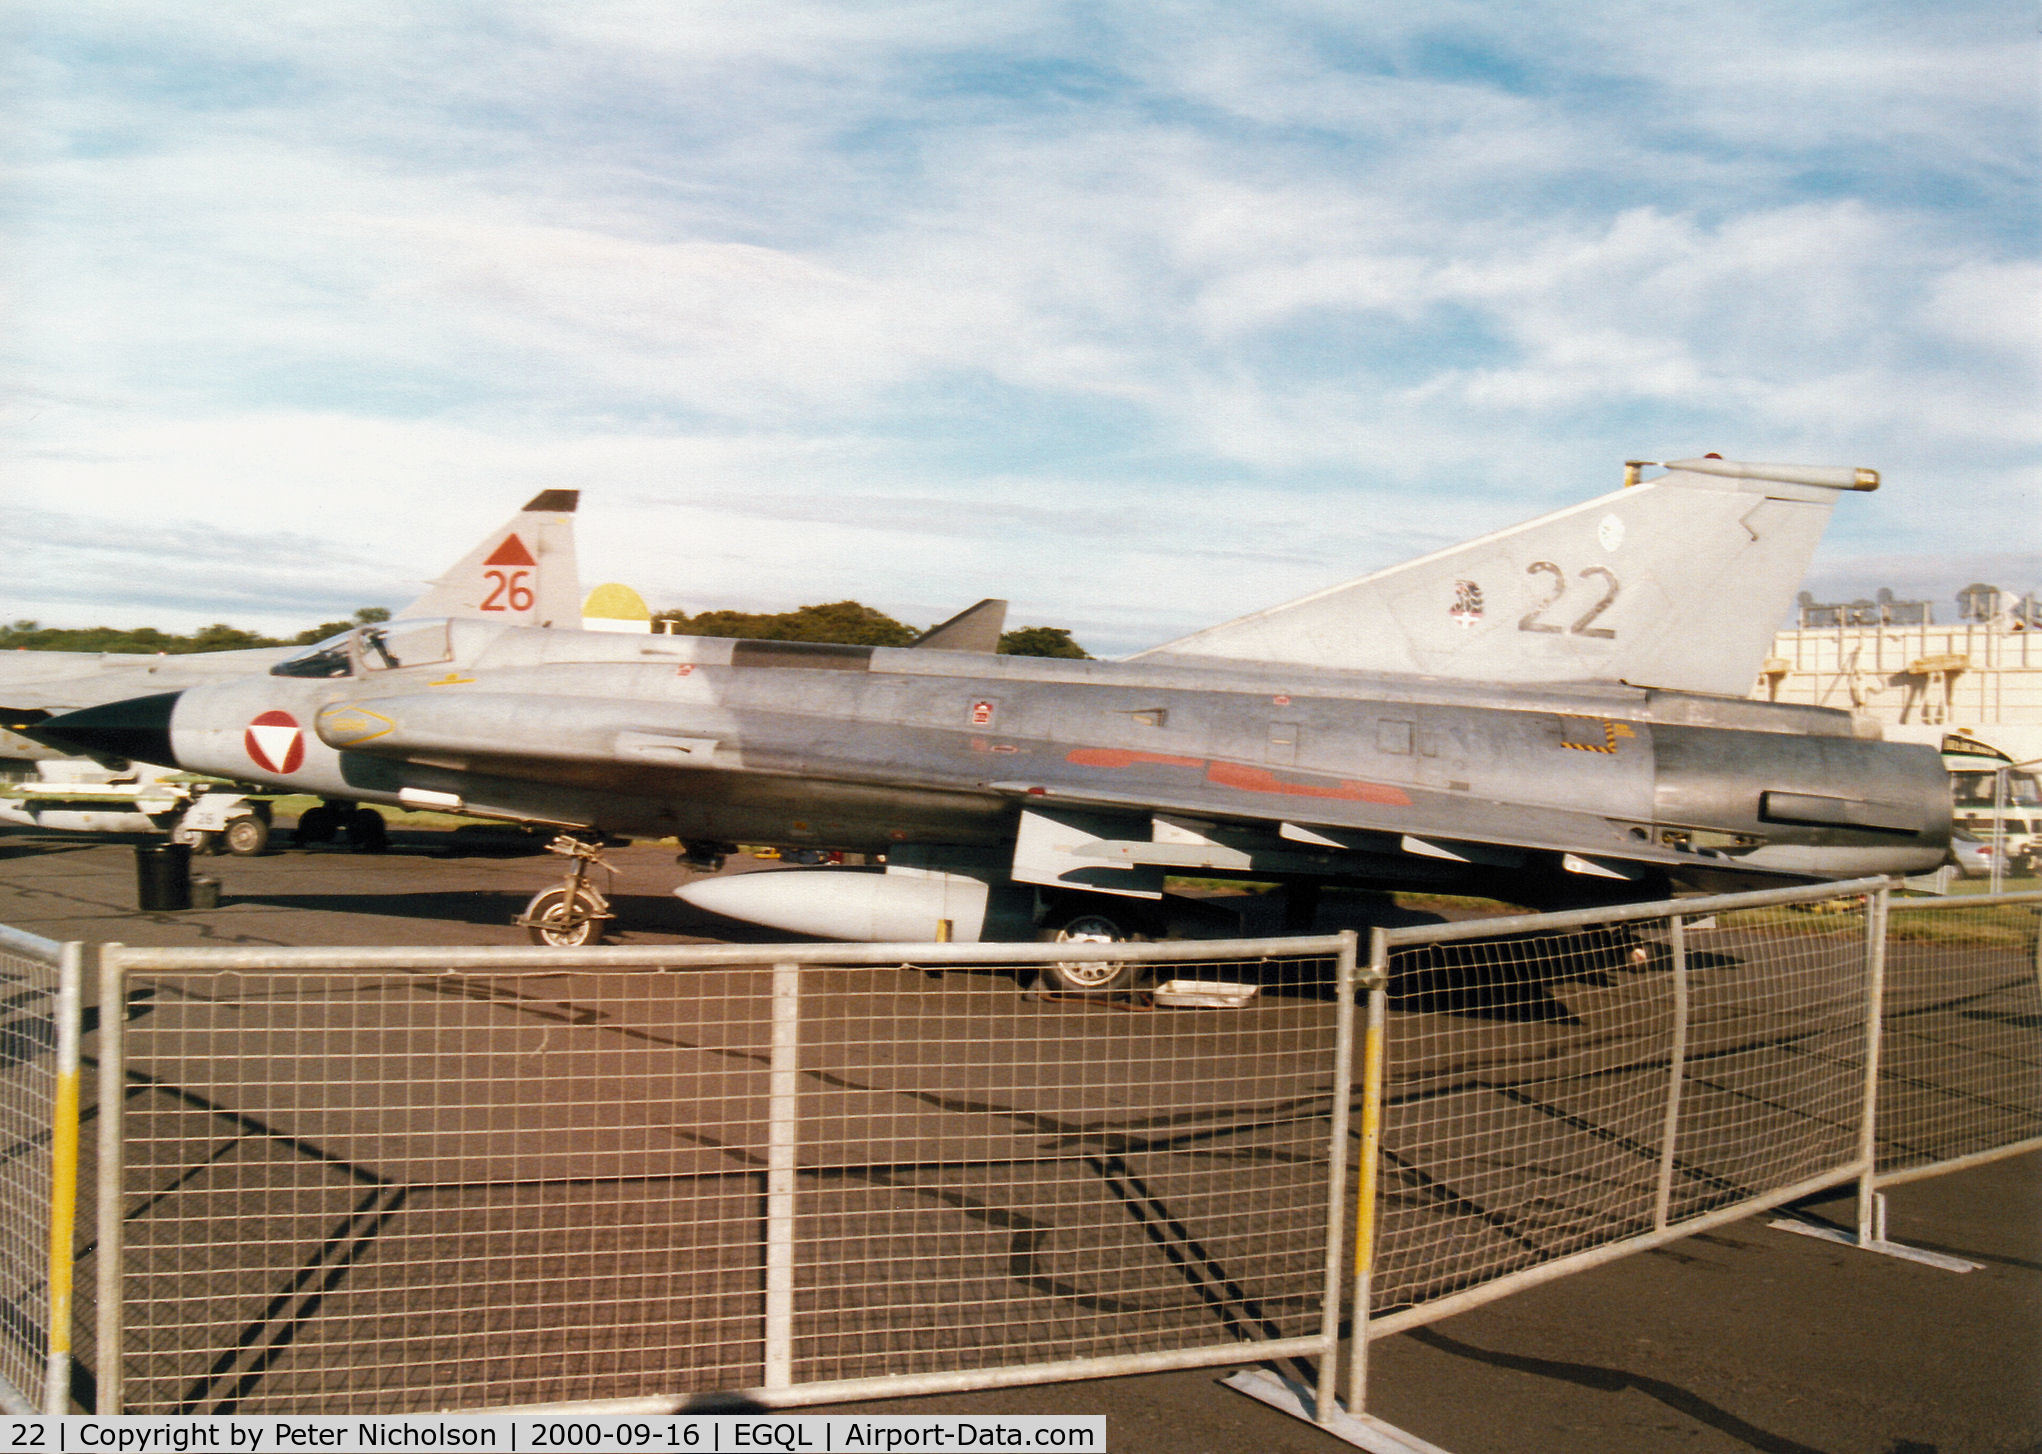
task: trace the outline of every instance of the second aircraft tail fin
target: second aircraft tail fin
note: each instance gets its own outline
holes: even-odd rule
[[[399,618],[439,616],[475,617],[515,625],[578,628],[582,625],[582,604],[572,522],[579,491],[547,490],[534,497],[522,510],[433,583],[431,589],[395,614]]]
[[[1748,693],[1815,549],[1839,491],[1876,489],[1874,471],[1734,462],[1709,458],[1671,463],[1663,476],[1276,607],[1201,631],[1143,654],[1248,660],[1510,683],[1604,681],[1737,696]]]

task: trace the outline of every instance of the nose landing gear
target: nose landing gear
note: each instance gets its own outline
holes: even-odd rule
[[[613,871],[601,855],[599,842],[592,842],[563,833],[548,844],[548,851],[569,858],[573,863],[562,883],[537,893],[514,923],[526,929],[533,943],[553,947],[576,947],[599,944],[615,917],[604,894],[588,881],[591,869],[600,869],[607,875]]]

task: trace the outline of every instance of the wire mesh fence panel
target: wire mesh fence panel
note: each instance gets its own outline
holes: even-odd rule
[[[1871,987],[1864,897],[1722,915],[1715,929],[1689,929],[1690,1028],[1674,1161],[1679,1173],[1669,1213],[1675,1221],[1751,1200],[1853,1162],[1861,1154],[1866,1092],[1865,1067]]]
[[[1882,1174],[1909,1171],[2015,1147],[2042,1137],[2042,909],[2036,901],[1972,904],[1951,900],[1934,909],[1896,898],[1890,916],[1877,1116],[1878,1168]]]
[[[1371,1305],[1380,1310],[1422,1303],[1605,1241],[1618,1240],[1652,1226],[1672,1068],[1674,1005],[1664,924],[1652,923],[1397,948],[1390,959],[1378,1239]]]
[[[1655,1234],[1707,1213],[1760,1200],[1852,1163],[1860,1151],[1868,1002],[1864,899],[1854,898],[1840,915],[1775,912],[1686,926],[1677,941],[1671,917],[1637,917],[1495,938],[1423,942],[1424,930],[1399,930],[1390,955],[1378,1242],[1370,1302],[1376,1314],[1424,1306],[1559,1260]]]
[[[52,1155],[57,1095],[59,946],[12,933],[0,942],[0,980],[5,986],[4,1002],[0,1002],[0,1378],[7,1406],[23,1413],[41,1401],[52,1316],[49,1280],[49,1245],[52,1208]]]
[[[1172,1009],[1108,999],[1018,997],[1005,975],[813,970],[803,1012],[798,1379],[825,1382],[1007,1364],[1060,1361],[1311,1335],[1323,1308],[1335,1020],[1329,961],[1298,965],[1202,965],[1183,973],[1229,982],[1283,979],[1241,1009]]]
[[[761,1357],[761,1189],[757,1148],[765,1119],[768,970],[745,969],[687,975],[522,973],[345,976],[238,973],[139,976],[129,983],[123,1183],[126,1410],[139,1413],[396,1411],[616,1397],[658,1388],[719,1390],[758,1382]]]
[[[1160,1009],[1141,996],[1037,998],[1001,969],[805,968],[796,1005],[777,1000],[772,965],[599,972],[494,968],[454,973],[135,972],[126,993],[122,1206],[123,1407],[130,1413],[389,1412],[668,1397],[1220,1346],[1319,1332],[1326,1272],[1339,1010],[1330,961],[1275,962],[1181,971],[1263,986],[1241,1010]]]
[[[425,951],[313,970],[164,952],[125,986],[118,1190],[123,1409],[141,1413],[390,1412],[816,1390],[1138,1358],[1221,1358],[1332,1335],[1325,1319],[1351,1103],[1334,959],[1162,960],[1145,975],[1241,985],[1233,1009],[1173,1008],[1151,995],[1036,995],[1032,973],[965,945],[854,965],[843,948],[810,948],[813,965],[657,960],[604,950],[551,969],[477,950],[458,972]],[[1893,907],[1883,958],[1871,951],[1865,883],[1843,897],[1798,891],[1720,900],[1714,918],[1662,905],[1513,923],[1483,940],[1456,926],[1392,932],[1371,1307],[1383,1331],[1862,1172],[1866,1164],[1872,994],[1884,962],[1877,1166],[1891,1176],[2042,1139],[2042,963],[2035,902]],[[15,980],[0,1120],[11,1150],[0,1180],[0,1378],[34,1388],[43,1345],[55,971],[0,945],[0,967]],[[91,1406],[98,1353],[87,1340],[77,1399]],[[88,1229],[76,1239],[88,1277],[102,1251]]]

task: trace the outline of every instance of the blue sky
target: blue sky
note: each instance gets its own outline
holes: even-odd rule
[[[2042,303],[2035,26],[2016,6],[1974,4],[1102,3],[476,3],[201,6],[31,1],[12,10],[5,220],[9,298],[0,447],[16,550],[0,582],[0,620],[295,629],[369,603],[399,604],[536,489],[581,488],[584,575],[633,583],[657,606],[777,608],[852,596],[924,625],[990,593],[1108,653],[1131,650],[1615,487],[1624,459],[1698,455],[1878,467],[1886,488],[1842,501],[1809,583],[1823,597],[2042,586]]]

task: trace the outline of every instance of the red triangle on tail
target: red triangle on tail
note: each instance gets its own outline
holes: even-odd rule
[[[537,562],[514,532],[484,561],[485,566],[536,566]]]

